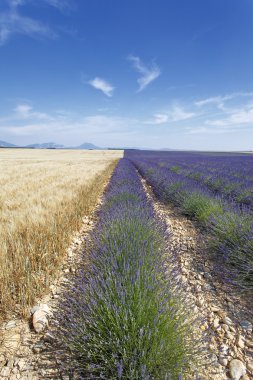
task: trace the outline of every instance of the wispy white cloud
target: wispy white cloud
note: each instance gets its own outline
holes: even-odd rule
[[[169,114],[171,121],[175,121],[173,122],[180,121],[190,119],[196,116],[196,113],[194,112],[189,112],[185,111],[182,107],[175,105],[177,106],[173,106],[172,110],[169,113]]]
[[[232,110],[231,108],[230,113],[230,115],[226,117],[222,117],[218,119],[210,120],[206,120],[206,124],[208,125],[222,127],[233,126],[237,125],[239,126],[245,124],[253,124],[253,104],[245,106]]]
[[[206,126],[202,126],[198,127],[199,126],[193,126],[195,127],[191,127],[187,128],[187,134],[193,135],[198,134],[203,134],[216,135],[225,134],[233,132],[237,130],[236,128],[231,128],[227,129],[221,128],[211,128]]]
[[[1,132],[3,133],[4,132],[12,137],[23,137],[27,136],[27,137],[31,136],[32,137],[41,134],[43,130],[45,130],[41,124],[37,124],[29,123],[30,124],[23,125],[21,126],[13,124],[7,127],[1,128]]]
[[[27,0],[8,0],[8,10],[0,14],[0,45],[4,45],[12,36],[16,34],[20,34],[25,35],[31,37],[41,37],[53,39],[57,38],[57,33],[49,26],[38,20],[25,16],[20,13],[19,8],[27,3]],[[55,1],[55,7],[57,2]],[[51,0],[46,1],[51,2]]]
[[[147,122],[147,124],[153,124],[158,125],[167,123],[169,120],[169,116],[167,114],[159,113],[158,114],[154,114],[153,119],[153,120]]]
[[[205,109],[206,105],[212,112],[212,114],[209,110],[209,117],[206,117],[204,124],[210,126],[224,128],[228,131],[228,127],[237,126],[237,127],[246,124],[253,123],[253,92],[235,92],[230,94],[222,95],[211,97],[195,102],[195,106]],[[221,112],[220,111],[217,118],[213,107],[218,108]],[[251,98],[247,102],[243,101],[244,98]]]
[[[202,100],[186,103],[182,106],[178,101],[173,104],[168,108],[164,108],[159,112],[155,112],[151,119],[144,121],[144,124],[153,125],[170,125],[172,128],[175,122],[178,128],[187,131],[188,134],[195,134],[200,133],[215,134],[228,133],[240,130],[246,130],[253,126],[253,92],[235,92],[230,94],[213,96]]]
[[[6,25],[1,25],[1,15],[0,17],[0,46],[4,44],[8,39],[9,38],[11,33],[9,29]]]
[[[17,116],[22,117],[20,118],[25,118],[29,117],[30,114],[32,110],[32,107],[27,104],[20,104],[16,106],[14,110],[16,112]]]
[[[225,133],[232,132],[236,130],[249,127],[246,126],[253,124],[253,92],[248,92],[235,92],[228,94],[215,96],[200,100],[194,103],[199,109],[201,106],[204,126],[201,130],[202,133]],[[197,128],[190,133],[196,133],[201,129]],[[249,98],[246,103],[245,98]],[[220,111],[217,113],[217,109]]]
[[[208,105],[217,105],[219,108],[219,106],[224,104],[225,101],[231,100],[235,98],[242,97],[251,97],[253,96],[253,92],[235,92],[233,93],[224,95],[220,95],[212,97],[211,97],[197,101],[195,103],[196,106],[200,107]]]
[[[159,67],[155,64],[153,64],[149,67],[145,66],[142,62],[139,57],[131,55],[129,55],[128,58],[133,64],[133,66],[137,72],[138,72],[142,75],[141,76],[137,81],[139,85],[138,93],[144,90],[149,84],[160,76],[161,72]]]
[[[178,105],[173,105],[170,109],[165,112],[161,113],[158,113],[154,114],[153,119],[150,120],[146,122],[146,124],[150,124],[157,125],[164,124],[172,122],[177,122],[182,121],[193,118],[198,115],[194,112],[189,112],[184,110],[184,108]]]
[[[60,10],[60,11],[64,11],[65,9],[69,9],[71,6],[70,1],[66,0],[43,0],[47,3],[51,6],[52,6]]]
[[[218,96],[206,98],[195,102],[195,105],[199,107],[205,106],[208,105],[218,105],[228,99],[231,99],[231,96],[227,96],[229,95],[225,96]]]
[[[27,1],[25,0],[7,0],[7,3],[9,3],[9,6],[12,7],[16,7],[25,3]]]
[[[108,82],[101,78],[97,77],[93,78],[95,79],[89,81],[88,83],[93,87],[98,90],[102,91],[106,96],[111,97],[113,94],[115,88]]]
[[[49,120],[53,118],[48,114],[40,112],[34,111],[32,106],[31,106],[28,104],[19,104],[15,107],[14,111],[15,111],[14,117],[24,119],[32,119],[45,120]]]

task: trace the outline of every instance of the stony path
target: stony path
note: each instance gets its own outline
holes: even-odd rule
[[[208,339],[208,347],[213,361],[203,371],[209,380],[225,380],[229,379],[238,380],[253,380],[253,337],[252,333],[253,311],[253,305],[252,300],[245,299],[229,289],[215,273],[207,251],[207,235],[197,225],[180,214],[180,212],[173,205],[165,205],[156,199],[152,192],[152,190],[143,179],[142,182],[147,192],[148,196],[152,198],[155,210],[162,220],[166,222],[168,230],[172,232],[171,244],[173,249],[177,252],[178,259],[181,270],[181,277],[186,286],[187,296],[193,300],[195,312],[204,317],[204,322],[200,326],[200,332],[206,332]]]

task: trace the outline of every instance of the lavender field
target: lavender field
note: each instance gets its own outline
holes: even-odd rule
[[[252,157],[248,155],[216,155],[212,154],[153,152],[128,150],[117,165],[103,199],[102,206],[98,212],[98,223],[92,235],[92,246],[89,265],[79,271],[71,287],[67,288],[64,298],[58,309],[57,320],[61,327],[58,331],[62,348],[72,353],[68,371],[74,367],[84,378],[123,379],[224,379],[228,377],[215,376],[208,372],[215,365],[210,358],[212,350],[208,353],[207,343],[218,326],[214,314],[218,309],[211,307],[212,313],[208,323],[201,319],[201,312],[191,301],[190,288],[185,286],[180,268],[177,264],[180,254],[175,251],[171,242],[171,232],[154,207],[156,197],[165,205],[171,205],[201,228],[208,241],[209,257],[222,281],[241,294],[252,295],[253,276],[253,246],[251,197],[253,189],[253,174]],[[229,356],[223,354],[219,360],[227,365]],[[230,373],[233,374],[233,361],[230,357]],[[209,284],[202,288],[207,290],[213,292]],[[210,331],[205,334],[210,322]]]
[[[227,274],[227,279],[231,282],[243,287],[245,290],[252,291],[253,281],[253,172],[253,156],[244,154],[222,154],[167,152],[139,152],[131,151],[126,154],[140,173],[152,187],[156,196],[164,202],[172,203],[179,207],[183,214],[195,220],[203,226],[211,236],[210,243],[210,249],[219,263],[218,267],[223,274]]]

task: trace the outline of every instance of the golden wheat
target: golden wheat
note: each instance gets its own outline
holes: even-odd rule
[[[18,311],[25,314],[28,306],[45,290],[56,273],[62,258],[70,241],[71,236],[80,226],[83,216],[89,214],[95,206],[98,198],[102,191],[118,160],[122,155],[122,151],[93,151],[0,149],[0,156],[0,314],[5,315],[12,311]]]

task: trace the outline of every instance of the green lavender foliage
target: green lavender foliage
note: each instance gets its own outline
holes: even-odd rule
[[[90,265],[80,272],[73,287],[66,292],[66,296],[59,308],[59,332],[63,346],[71,353],[71,365],[78,369],[81,377],[87,379],[170,380],[178,380],[181,375],[193,379],[192,369],[199,359],[199,343],[194,336],[194,322],[189,305],[184,298],[177,272],[172,270],[171,258],[165,257],[166,248],[165,244],[166,228],[157,218],[144,192],[140,179],[131,163],[123,158],[116,169],[103,202],[103,207],[99,214],[100,221],[93,235],[93,246],[90,259]]]

